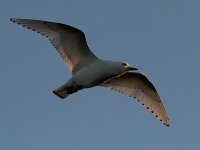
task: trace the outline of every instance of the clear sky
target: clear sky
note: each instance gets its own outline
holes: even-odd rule
[[[131,0],[127,1],[111,0],[101,0],[97,1],[91,0],[36,0],[32,1],[22,0],[2,0],[0,7],[0,37],[1,41],[0,50],[0,150],[103,150],[175,150],[199,150],[200,144],[200,121],[199,117],[200,111],[199,107],[200,103],[199,95],[200,75],[200,0]],[[53,89],[65,83],[71,77],[71,73],[48,40],[40,35],[10,22],[9,17],[15,17],[46,20],[64,23],[77,27],[85,31],[89,45],[93,52],[101,58],[128,62],[133,66],[138,68],[149,77],[159,92],[167,109],[171,122],[171,126],[167,128],[160,123],[156,118],[133,99],[115,92],[99,87],[80,91],[62,101],[52,93]]]

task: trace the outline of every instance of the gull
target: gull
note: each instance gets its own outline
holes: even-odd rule
[[[101,86],[121,93],[134,98],[144,106],[156,117],[166,126],[169,126],[169,120],[167,112],[161,99],[156,89],[143,73],[139,72],[137,68],[131,67],[128,63],[124,62],[119,62],[101,59],[94,55],[88,46],[84,32],[79,29],[73,27],[65,24],[46,21],[29,19],[11,18],[10,21],[37,32],[46,37],[47,37],[52,44],[64,60],[66,64],[72,72],[72,77],[63,85],[57,88],[52,92],[63,99],[72,94],[80,90],[87,88],[91,88],[97,86]]]

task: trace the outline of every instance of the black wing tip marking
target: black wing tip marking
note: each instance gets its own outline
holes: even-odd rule
[[[15,21],[19,19],[16,18],[10,18],[10,21],[14,23],[21,24]]]
[[[143,106],[148,110],[158,119],[167,127],[171,126],[170,125],[170,124],[165,122],[161,119],[159,117],[155,112],[156,111],[151,110],[150,107],[144,105],[146,104],[142,103]]]
[[[170,127],[170,125],[169,124],[165,124],[166,127]]]
[[[31,19],[27,19],[15,18],[10,18],[10,21],[19,25],[22,25],[24,27],[28,27],[26,28],[33,30],[31,31],[35,31],[35,29],[31,28],[26,25],[24,25],[18,22],[18,21],[29,20],[35,21],[39,21],[44,22],[42,23],[48,26],[47,24],[50,23],[56,24],[64,28],[66,27],[70,29],[70,30],[75,32],[83,36],[85,36],[85,35],[84,31],[81,30],[72,26],[66,24],[54,22],[42,20]],[[45,34],[39,33],[43,35]]]
[[[10,18],[10,21],[14,23],[16,23],[15,20],[15,18]]]
[[[18,19],[14,18],[10,18],[10,21],[17,24],[22,26],[23,27],[27,27],[25,28],[31,29],[31,28],[25,25],[21,24],[22,23],[15,21]]]
[[[16,21],[16,18],[10,18],[10,21],[17,24],[22,26],[23,27],[24,27],[33,31],[35,31],[40,34],[46,37],[50,40],[48,35],[46,35],[38,31],[37,32],[35,28],[32,28],[27,25],[25,25],[21,23]],[[45,22],[45,21],[44,20],[44,22]]]

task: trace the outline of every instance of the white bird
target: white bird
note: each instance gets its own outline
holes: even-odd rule
[[[71,94],[85,88],[90,88],[96,86],[101,86],[106,87],[109,89],[117,91],[129,96],[135,98],[143,105],[153,113],[164,125],[169,126],[169,119],[165,108],[160,97],[152,83],[147,79],[145,75],[139,72],[135,72],[136,68],[132,68],[128,63],[122,62],[117,62],[105,60],[100,59],[92,53],[87,44],[84,32],[78,29],[68,25],[57,23],[39,20],[38,20],[11,18],[10,20],[13,22],[28,28],[41,34],[42,35],[46,36],[60,54],[64,60],[66,64],[72,72],[72,78],[68,81],[62,86],[57,88],[52,92],[61,98],[65,98]]]

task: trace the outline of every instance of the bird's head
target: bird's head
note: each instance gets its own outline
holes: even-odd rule
[[[102,61],[104,62],[102,66],[104,69],[104,65],[106,69],[109,73],[110,71],[110,74],[115,75],[120,75],[132,70],[139,70],[136,68],[131,67],[128,63],[124,62],[121,62],[117,61],[119,62],[113,61]]]
[[[124,70],[126,71],[135,70],[139,70],[137,68],[131,67],[128,63],[124,62],[121,63],[121,64]]]

